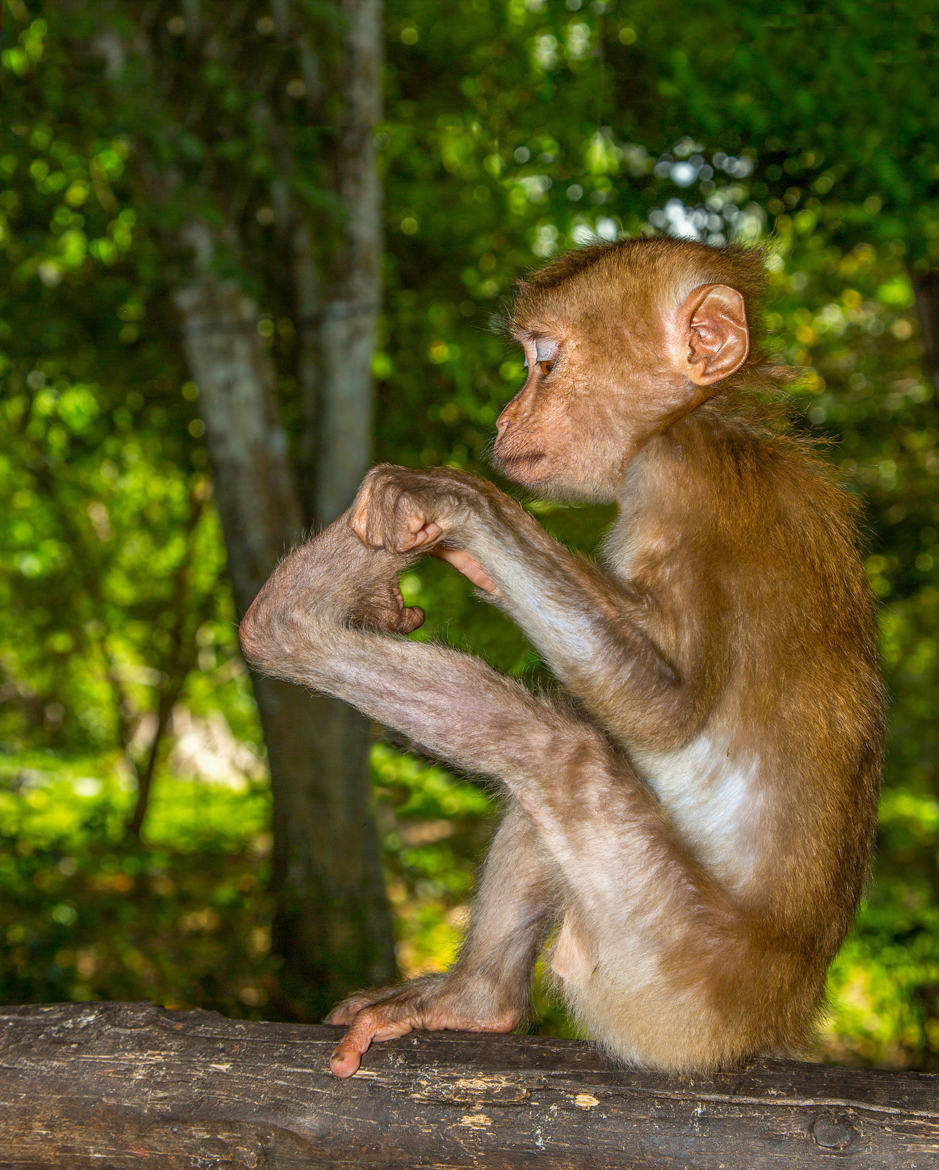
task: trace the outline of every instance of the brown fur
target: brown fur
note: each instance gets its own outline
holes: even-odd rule
[[[740,290],[750,310],[751,353],[745,364],[723,387],[771,388],[792,376],[789,369],[770,360],[765,353],[758,310],[765,290],[764,252],[759,248],[730,245],[720,248],[664,237],[590,245],[563,255],[518,285],[518,293],[508,321],[511,331],[544,317],[556,323],[574,316],[580,326],[600,333],[628,328],[630,321],[653,321],[661,304],[661,292],[673,293],[710,283],[725,284]]]
[[[561,924],[553,962],[563,993],[592,1036],[619,1058],[672,1070],[704,1069],[799,1046],[822,996],[827,966],[845,934],[865,880],[873,838],[882,743],[882,700],[871,636],[871,603],[856,549],[855,508],[811,450],[748,401],[743,388],[777,381],[777,370],[752,340],[762,277],[759,253],[665,240],[639,240],[587,248],[556,261],[521,286],[511,325],[529,357],[530,377],[500,418],[496,452],[510,474],[539,493],[616,500],[620,509],[599,566],[569,553],[493,485],[447,469],[373,468],[348,516],[285,559],[241,624],[244,652],[262,670],[339,695],[455,763],[499,778],[509,797],[508,813],[489,857],[466,944],[454,969],[440,976],[351,998],[331,1018],[350,1027],[333,1060],[337,1075],[350,1075],[370,1042],[419,1027],[506,1030],[524,1017],[533,962],[553,924]],[[453,562],[520,624],[576,703],[535,697],[470,657],[395,637],[415,627],[422,615],[402,607],[395,574],[428,549]]]

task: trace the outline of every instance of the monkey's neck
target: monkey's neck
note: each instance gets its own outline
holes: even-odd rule
[[[609,565],[619,576],[627,575],[638,548],[657,559],[687,554],[688,541],[699,547],[728,524],[745,526],[775,497],[786,475],[813,462],[811,456],[778,425],[778,416],[770,407],[727,397],[714,399],[645,443],[628,464],[616,498],[620,515],[604,548]]]

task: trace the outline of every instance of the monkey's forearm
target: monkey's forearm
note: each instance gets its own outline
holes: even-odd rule
[[[646,740],[666,722],[677,735],[684,721],[694,721],[698,702],[695,649],[688,639],[668,629],[652,598],[641,596],[551,538],[539,524],[505,495],[486,492],[484,509],[468,513],[452,537],[477,562],[498,588],[492,599],[518,623],[558,677],[606,724],[629,740]]]
[[[659,743],[663,726],[677,743],[694,724],[701,704],[700,672],[694,669],[701,656],[694,642],[695,621],[683,620],[681,631],[670,626],[653,597],[640,594],[554,541],[523,509],[489,482],[446,468],[415,470],[382,464],[368,472],[350,512],[350,524],[361,540],[371,547],[418,551],[441,540],[457,568],[464,559],[470,577],[516,620],[561,680],[612,731],[630,744]]]

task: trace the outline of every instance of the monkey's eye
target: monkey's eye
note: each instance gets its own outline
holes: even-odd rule
[[[557,341],[552,338],[544,337],[537,337],[534,346],[535,351],[533,356],[542,376],[545,377],[550,374],[553,369],[557,359],[559,347]]]

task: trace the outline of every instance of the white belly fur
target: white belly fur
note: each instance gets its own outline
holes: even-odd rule
[[[643,777],[655,791],[679,832],[708,870],[730,886],[744,886],[752,877],[759,858],[759,824],[762,815],[763,793],[759,780],[759,757],[734,758],[721,740],[703,734],[683,748],[669,753],[645,753],[634,760]]]

